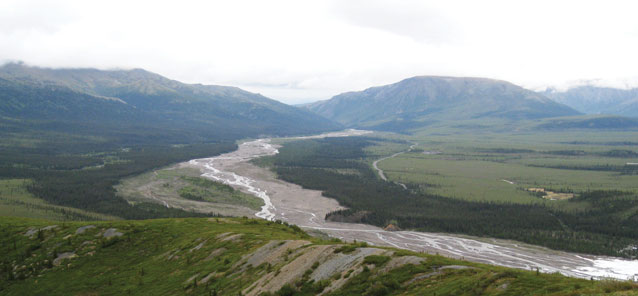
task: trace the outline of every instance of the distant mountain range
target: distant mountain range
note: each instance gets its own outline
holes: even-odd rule
[[[540,93],[556,101],[569,106],[581,112],[589,114],[610,114],[634,117],[638,117],[638,88],[630,89],[627,90],[614,88],[590,86],[587,85],[571,88],[566,91],[558,91],[552,87]]]
[[[127,137],[132,141],[137,137],[144,137],[170,143],[175,142],[201,141],[273,135],[310,134],[330,130],[341,129],[340,125],[310,112],[234,87],[181,83],[141,69],[105,71],[93,69],[52,69],[31,67],[20,64],[7,64],[0,68],[0,131],[19,132],[23,129],[49,131],[105,137],[109,139]]]
[[[327,100],[295,107],[235,87],[181,83],[144,70],[55,69],[32,67],[17,63],[0,66],[0,135],[51,135],[57,133],[82,137],[92,137],[103,143],[120,142],[129,144],[142,143],[178,143],[229,140],[250,137],[310,134],[350,127],[402,132],[421,128],[437,122],[454,122],[479,119],[500,119],[509,121],[570,116],[586,113],[606,113],[638,117],[638,90],[624,90],[590,87],[578,87],[565,92],[550,90],[540,93],[528,90],[505,81],[480,78],[421,76],[406,79],[393,84],[369,88],[363,91],[343,93]],[[627,120],[597,118],[595,124],[578,122],[576,126],[617,126]]]
[[[482,78],[469,78],[421,76],[406,79],[394,84],[369,88],[363,91],[343,93],[325,101],[321,101],[303,106],[316,113],[338,122],[346,126],[382,130],[399,131],[422,127],[434,122],[443,121],[453,121],[483,118],[500,118],[514,120],[579,115],[578,111],[550,99],[541,94],[522,88],[508,82]]]

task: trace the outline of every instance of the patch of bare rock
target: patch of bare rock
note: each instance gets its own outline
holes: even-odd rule
[[[91,229],[97,227],[93,225],[85,225],[87,226],[83,226],[79,227],[76,231],[76,234],[83,234],[86,230]]]
[[[56,225],[51,225],[41,228],[32,228],[28,229],[26,233],[24,235],[29,237],[32,238],[39,232],[43,232],[51,230],[58,228],[58,226]]]
[[[123,233],[119,232],[118,232],[116,228],[109,228],[103,233],[103,237],[107,238],[114,237],[118,237],[123,235]]]
[[[265,264],[269,265],[261,278],[242,291],[242,295],[259,295],[263,292],[275,292],[287,284],[292,284],[302,279],[316,281],[329,280],[329,285],[324,289],[323,294],[339,289],[350,279],[364,270],[364,260],[367,256],[374,255],[393,256],[393,252],[383,249],[368,247],[360,247],[349,253],[345,253],[338,250],[342,245],[312,245],[309,241],[299,240],[288,240],[284,241],[271,241],[256,250],[236,264],[237,272],[242,272],[249,267],[255,267]],[[427,259],[414,256],[402,256],[394,257],[376,272],[383,273],[407,264],[422,264]],[[371,264],[368,268],[375,268]]]
[[[58,266],[66,259],[71,259],[77,257],[77,255],[73,252],[64,252],[64,253],[57,254],[59,255],[53,260],[53,264],[54,266]]]

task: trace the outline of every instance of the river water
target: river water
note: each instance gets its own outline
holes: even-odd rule
[[[260,218],[271,220],[283,220],[306,229],[313,229],[347,241],[365,241],[374,245],[390,246],[420,252],[436,254],[478,262],[522,269],[533,270],[537,268],[543,272],[558,272],[570,276],[585,278],[611,277],[621,279],[636,279],[638,272],[638,260],[628,260],[610,257],[577,254],[559,251],[513,241],[446,234],[409,231],[390,232],[371,225],[333,222],[323,220],[327,213],[342,208],[335,200],[323,196],[319,191],[305,189],[297,185],[279,180],[273,173],[250,163],[251,159],[278,153],[278,146],[271,144],[271,139],[259,139],[242,143],[236,151],[209,158],[190,160],[187,165],[199,168],[202,172],[202,176],[228,184],[242,191],[263,199],[265,205],[255,215]],[[363,135],[370,132],[357,130],[347,130],[342,132],[330,133],[313,136],[295,138],[301,139]]]

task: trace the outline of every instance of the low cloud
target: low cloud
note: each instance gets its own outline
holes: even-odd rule
[[[104,2],[72,0],[60,1],[0,0],[0,61],[22,60],[29,64],[48,67],[141,68],[184,82],[238,86],[291,104],[328,98],[339,93],[395,82],[416,75],[475,76],[506,80],[530,88],[557,85],[576,80],[598,78],[620,85],[635,85],[636,80],[626,79],[636,76],[638,44],[638,3],[631,1],[607,1],[603,2],[542,0],[530,2],[489,0],[483,1],[389,1],[379,0],[361,1],[302,1],[284,0],[262,1],[241,0],[233,1],[133,1],[115,0]]]

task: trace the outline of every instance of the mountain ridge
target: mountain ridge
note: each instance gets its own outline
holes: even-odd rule
[[[638,117],[638,88],[624,89],[609,87],[601,87],[590,85],[583,85],[570,88],[564,91],[560,91],[554,88],[548,88],[540,93],[557,101],[567,105],[581,112],[589,114],[608,114],[635,117]]]
[[[120,125],[129,129],[139,130],[153,125],[161,129],[176,130],[176,136],[190,134],[182,139],[173,139],[172,142],[201,141],[219,138],[232,139],[269,135],[309,134],[331,130],[341,129],[339,125],[312,113],[236,87],[182,83],[142,69],[125,70],[69,69],[58,69],[31,67],[20,64],[6,64],[0,68],[0,73],[3,101],[0,105],[0,116],[7,118],[69,123],[101,125]],[[92,113],[96,116],[85,116]]]
[[[140,91],[149,94],[157,94],[163,92],[174,92],[181,89],[194,88],[203,93],[214,94],[232,94],[251,95],[257,98],[261,98],[264,102],[271,100],[259,94],[251,93],[240,88],[232,86],[193,84],[183,83],[140,68],[103,70],[92,68],[53,68],[33,67],[13,63],[15,64],[6,64],[0,68],[0,77],[11,78],[20,81],[60,84],[75,90],[97,96],[104,96],[108,93],[126,86],[139,87]]]
[[[415,76],[392,84],[368,88],[362,91],[341,93],[328,100],[310,104],[305,107],[314,112],[347,126],[375,128],[392,122],[407,123],[417,126],[428,121],[459,120],[490,117],[514,120],[576,115],[578,112],[541,95],[505,81],[486,78],[435,76]]]

